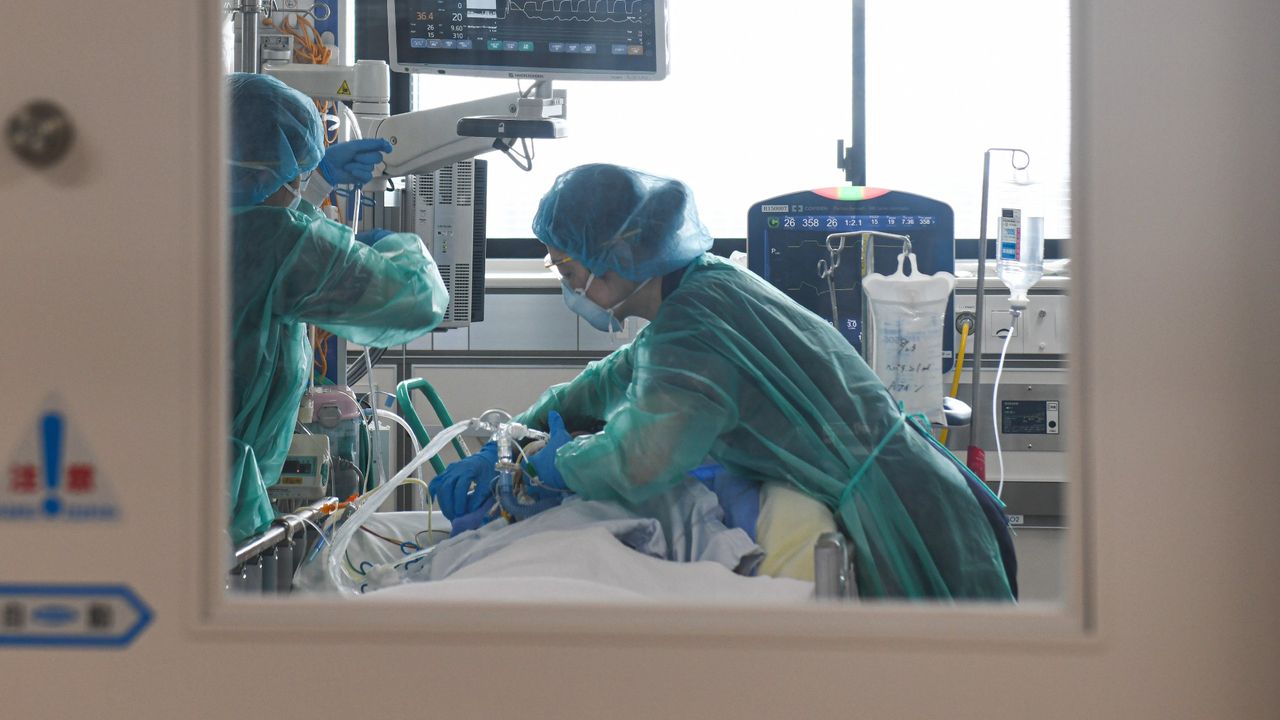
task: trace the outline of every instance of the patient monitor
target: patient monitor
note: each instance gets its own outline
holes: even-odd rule
[[[439,0],[388,0],[391,64],[398,71],[543,80],[551,79],[662,80],[668,70],[666,0]]]

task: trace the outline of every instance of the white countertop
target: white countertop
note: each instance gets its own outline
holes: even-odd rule
[[[498,289],[559,289],[559,276],[555,271],[544,268],[541,259],[488,259],[486,263],[486,287]],[[1033,290],[1066,291],[1069,287],[1069,262],[1064,260],[1046,261],[1046,274]],[[976,285],[977,262],[973,260],[959,260],[956,264],[957,285],[958,289],[974,289]],[[1000,288],[1002,284],[996,274],[995,261],[988,261],[985,281],[988,289]]]

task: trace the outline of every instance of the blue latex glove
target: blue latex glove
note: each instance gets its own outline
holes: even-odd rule
[[[494,467],[498,457],[496,442],[489,442],[477,453],[453,463],[429,483],[429,492],[436,498],[444,515],[451,520],[480,509],[486,501],[492,498],[492,481],[495,475]]]
[[[536,490],[539,484],[548,489],[568,490],[564,480],[555,463],[555,457],[559,448],[572,441],[572,436],[567,432],[563,419],[557,411],[550,411],[548,417],[549,437],[544,448],[535,454],[526,465],[526,471],[528,475],[530,466],[536,479],[530,483],[532,490]]]
[[[456,518],[451,521],[451,538],[465,532],[476,529],[500,516],[496,513],[490,514],[496,501],[491,497],[486,499],[479,509]]]
[[[557,506],[570,494],[567,490],[551,489],[534,485],[526,485],[524,498],[518,497],[510,483],[505,483],[500,479],[496,486],[497,500],[501,507],[517,521],[523,520],[544,511]]]
[[[355,239],[361,243],[370,246],[374,245],[378,241],[387,236],[393,234],[391,231],[379,228],[356,234]]]
[[[337,143],[327,148],[319,164],[318,168],[325,180],[332,186],[347,185],[363,185],[371,181],[374,167],[381,162],[383,154],[392,152],[393,148],[389,142],[383,139],[373,138]]]

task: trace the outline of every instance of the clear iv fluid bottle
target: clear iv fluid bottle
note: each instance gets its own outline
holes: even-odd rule
[[[1023,218],[1019,210],[1006,210],[1002,212],[998,253],[997,275],[1009,290],[1012,304],[1016,307],[1025,307],[1027,303],[1027,291],[1043,277],[1044,243],[1044,217],[1039,215]]]

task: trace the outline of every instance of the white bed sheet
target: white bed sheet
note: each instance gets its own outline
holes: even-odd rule
[[[361,596],[362,601],[394,600],[477,601],[524,603],[533,602],[666,602],[730,604],[804,603],[813,597],[813,584],[795,580],[737,575],[720,564],[710,562],[680,563],[657,559],[629,549],[601,527],[574,530],[546,532],[522,540],[439,581],[399,585]]]

